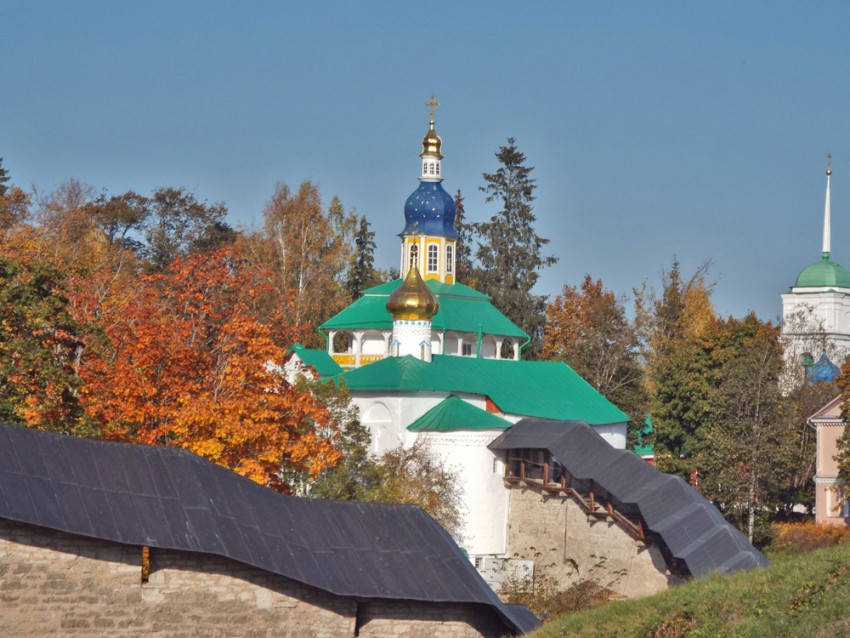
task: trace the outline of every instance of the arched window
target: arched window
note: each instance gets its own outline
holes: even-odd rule
[[[451,274],[453,271],[453,245],[446,245],[446,273]]]
[[[418,248],[419,248],[417,244],[411,244],[410,248],[409,259],[409,266],[412,270],[413,266],[418,268]]]
[[[427,272],[438,272],[438,248],[435,244],[428,245],[427,252],[428,257],[427,264]]]
[[[351,335],[346,332],[337,332],[334,336],[332,342],[332,353],[350,353],[352,349],[353,340]]]

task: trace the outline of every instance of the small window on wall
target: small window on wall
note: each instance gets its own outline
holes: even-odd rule
[[[419,248],[417,244],[413,244],[410,246],[409,261],[409,268],[418,267],[418,248]]]
[[[453,257],[453,245],[446,245],[446,273],[453,273],[453,263],[452,265]]]
[[[430,163],[429,166],[429,173],[430,175],[434,175],[435,173],[435,168],[433,163]]]
[[[438,247],[432,244],[428,246],[428,251],[427,272],[438,272]]]
[[[439,176],[440,174],[440,165],[438,164],[436,164],[436,175]]]
[[[464,343],[462,346],[462,355],[465,356],[472,356],[472,344],[468,343]]]

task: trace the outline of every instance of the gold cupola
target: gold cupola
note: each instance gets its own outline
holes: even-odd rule
[[[428,287],[420,275],[417,266],[412,266],[403,282],[389,297],[386,303],[387,311],[396,319],[430,319],[436,314],[439,308],[439,303],[436,296]]]
[[[435,124],[434,117],[435,109],[441,105],[436,99],[435,95],[432,94],[430,100],[424,104],[430,111],[430,124],[429,129],[422,141],[422,152],[419,157],[433,157],[439,160],[443,158],[441,151],[442,142],[440,137],[436,134],[434,126]]]
[[[424,137],[422,141],[422,151],[419,157],[435,157],[438,159],[442,159],[441,149],[442,143],[441,138],[435,133],[433,114],[430,120],[430,125],[429,130]]]

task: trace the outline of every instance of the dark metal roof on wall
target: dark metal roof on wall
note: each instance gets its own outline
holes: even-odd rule
[[[679,477],[662,473],[630,451],[613,448],[586,423],[574,421],[556,421],[526,418],[520,421],[490,444],[492,450],[530,448],[547,449],[575,479],[592,482],[607,492],[618,508],[638,513],[648,529],[664,544],[677,564],[685,565],[689,575],[699,576],[712,571],[727,573],[768,565],[766,557],[751,545],[742,533],[726,521],[717,508]]]
[[[0,518],[41,526],[60,531],[125,544],[204,553],[226,557],[341,596],[449,603],[478,603],[494,608],[510,629],[523,633],[540,624],[530,613],[501,603],[443,528],[418,507],[319,500],[283,496],[181,449],[112,443],[82,439],[0,424]]]

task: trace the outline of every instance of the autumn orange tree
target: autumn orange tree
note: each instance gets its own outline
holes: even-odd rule
[[[565,285],[562,293],[546,306],[547,321],[543,344],[543,358],[565,361],[602,394],[629,414],[634,422],[642,423],[646,407],[643,389],[643,371],[641,364],[642,345],[638,328],[626,315],[624,301],[609,290],[605,290],[601,280],[594,281],[590,275],[586,275],[580,287]]]
[[[111,321],[102,326],[101,339],[92,339],[80,373],[83,380],[81,400],[88,416],[101,424],[104,438],[143,443],[180,446],[281,492],[291,488],[282,478],[281,468],[316,475],[340,457],[334,444],[338,430],[328,411],[309,394],[288,384],[276,366],[285,362],[285,345],[301,336],[298,328],[287,325],[280,317],[286,313],[287,298],[270,303],[268,296],[274,294],[267,273],[245,261],[237,251],[229,248],[206,254],[192,254],[174,261],[166,273],[139,277],[135,294],[124,295],[120,311],[111,313]]]

